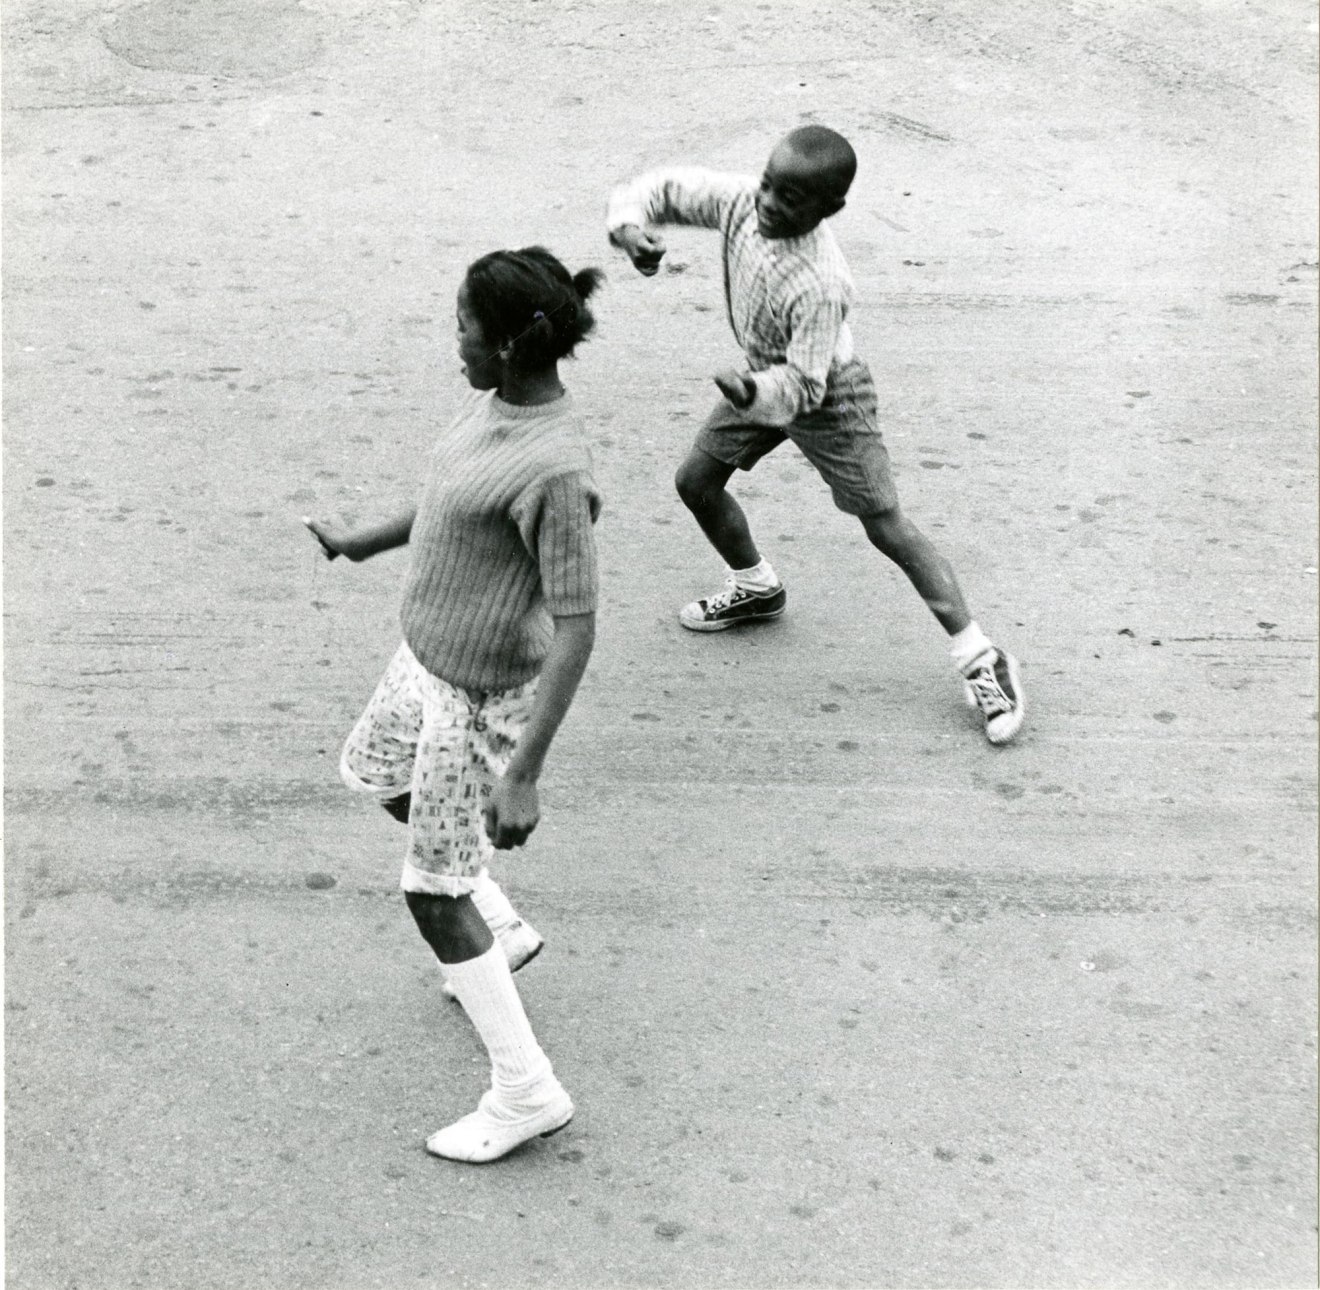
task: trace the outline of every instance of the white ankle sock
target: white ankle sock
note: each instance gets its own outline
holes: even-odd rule
[[[779,580],[772,567],[766,559],[762,558],[756,565],[747,569],[737,570],[733,569],[729,570],[740,588],[751,591],[765,591],[773,589],[779,585]]]
[[[497,935],[512,925],[522,920],[500,887],[490,876],[487,870],[482,868],[471,895],[477,909],[493,934]]]
[[[973,621],[966,628],[950,637],[950,654],[955,664],[964,674],[985,654],[995,649],[992,642],[987,638],[977,623]]]
[[[529,1087],[551,1075],[551,1064],[537,1042],[523,1007],[502,949],[496,943],[485,953],[467,961],[445,965],[445,973],[489,1053],[492,1065],[492,1085],[497,1093],[514,1102]]]

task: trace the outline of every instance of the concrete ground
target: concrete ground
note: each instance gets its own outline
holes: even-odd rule
[[[621,3],[435,0],[14,0],[4,9],[7,1273],[14,1289],[699,1286],[1289,1287],[1315,1285],[1316,6],[1302,2]],[[597,335],[566,373],[589,427],[606,496],[599,648],[543,782],[544,824],[498,871],[550,945],[519,981],[536,1028],[580,1108],[571,1130],[486,1169],[429,1159],[422,1138],[473,1104],[487,1076],[479,1042],[440,984],[396,890],[402,833],[339,788],[336,749],[396,644],[402,553],[359,567],[321,563],[298,515],[370,516],[409,494],[459,388],[452,298],[467,262],[488,249],[536,241],[610,272]],[[709,375],[732,359],[713,237],[675,231],[667,273],[644,281],[603,243],[608,186],[648,165],[681,160],[756,171],[778,135],[807,118],[833,123],[855,142],[862,168],[836,230],[860,286],[854,334],[884,393],[884,426],[907,510],[951,558],[985,627],[1023,659],[1030,723],[1015,747],[990,749],[965,710],[935,622],[790,449],[738,484],[790,593],[790,615],[751,634],[685,635],[673,613],[720,573],[672,490],[672,471],[715,394]]]

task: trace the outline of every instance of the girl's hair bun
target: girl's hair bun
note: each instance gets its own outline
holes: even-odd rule
[[[569,356],[594,327],[594,317],[586,302],[605,279],[601,269],[590,267],[573,274],[550,252],[540,245],[520,249],[496,251],[481,257],[469,267],[464,283],[467,309],[476,317],[484,337],[494,347],[510,347],[514,365],[524,370],[535,370]]]
[[[605,277],[603,271],[595,267],[591,267],[580,270],[572,276],[572,285],[580,299],[585,302],[603,284]]]

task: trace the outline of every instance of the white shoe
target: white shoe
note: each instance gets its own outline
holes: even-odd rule
[[[469,1163],[486,1163],[503,1157],[524,1143],[536,1137],[548,1137],[565,1127],[573,1117],[574,1107],[567,1093],[551,1075],[544,1099],[529,1107],[508,1108],[502,1105],[494,1090],[488,1090],[481,1098],[477,1110],[429,1137],[425,1148],[430,1154],[446,1159]]]
[[[544,946],[544,938],[525,920],[519,919],[496,934],[496,939],[503,950],[511,972],[517,972],[535,958]],[[446,998],[457,1001],[457,994],[446,979],[441,990]]]

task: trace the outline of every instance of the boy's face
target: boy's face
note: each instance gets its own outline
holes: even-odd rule
[[[773,151],[763,173],[756,198],[757,228],[764,238],[775,240],[802,235],[842,208],[845,200],[837,194],[830,170],[818,161],[802,155],[787,141],[783,141]]]
[[[487,344],[478,321],[468,310],[465,288],[460,288],[457,299],[457,330],[458,352],[463,372],[472,388],[482,390],[497,388],[500,382],[502,363],[498,349]]]

